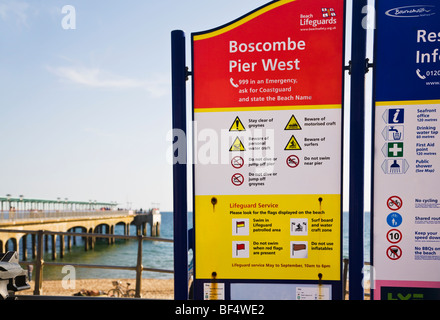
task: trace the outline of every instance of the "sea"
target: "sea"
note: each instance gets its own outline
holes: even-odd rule
[[[77,241],[76,246],[73,246],[70,252],[66,250],[63,258],[57,258],[56,262],[101,265],[136,266],[137,260],[137,240],[126,240],[116,239],[115,245],[108,245],[105,240],[97,239],[94,250],[84,251],[84,246],[81,240]],[[173,244],[168,242],[148,241],[144,241],[143,246],[143,259],[142,263],[144,267],[169,270],[173,270]],[[74,268],[75,275],[76,279],[135,279],[135,271],[127,270],[95,269],[85,268]],[[43,278],[46,280],[61,280],[68,274],[72,276],[72,268],[64,268],[60,266],[55,266],[45,265],[43,271]],[[162,216],[160,238],[173,239],[173,212],[161,212]],[[370,212],[365,212],[364,253],[364,257],[365,261],[370,261]],[[348,235],[348,212],[343,212],[343,258],[348,258],[348,246],[349,242]],[[167,273],[151,272],[145,271],[141,274],[143,278],[169,279],[173,278],[173,274]],[[188,212],[188,226],[190,229],[193,225],[192,213]],[[123,226],[116,226],[115,231],[116,234],[123,234]],[[49,249],[49,253],[45,254],[44,259],[47,262],[52,262],[51,254]],[[130,234],[134,235],[136,231],[134,226],[130,226]],[[193,258],[190,252],[189,261]],[[149,228],[146,235],[149,236]]]

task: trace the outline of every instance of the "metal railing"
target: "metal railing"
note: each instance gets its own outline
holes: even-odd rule
[[[96,217],[100,217],[104,218],[124,216],[134,216],[134,214],[129,211],[123,210],[125,211],[98,210],[100,211],[18,211],[0,212],[0,224],[14,221],[19,220],[43,220],[54,219],[67,218],[71,219],[73,218]]]
[[[35,280],[34,295],[42,295],[43,273],[44,266],[72,266],[76,268],[110,269],[119,270],[130,270],[136,272],[136,277],[135,298],[141,298],[142,274],[143,271],[166,273],[174,274],[173,270],[160,269],[154,268],[147,268],[142,265],[143,245],[143,241],[153,241],[174,243],[172,239],[141,236],[143,235],[134,236],[109,234],[93,233],[61,232],[56,232],[41,230],[35,231],[0,229],[0,233],[16,233],[35,234],[37,237],[37,250],[36,259],[30,262],[22,261],[18,262],[21,264],[28,265],[34,265]],[[99,265],[72,263],[50,262],[43,261],[43,235],[79,236],[85,237],[86,239],[93,238],[108,238],[117,239],[136,240],[138,241],[137,254],[137,262],[135,266],[105,265]]]

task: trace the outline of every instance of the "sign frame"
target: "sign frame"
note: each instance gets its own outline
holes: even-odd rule
[[[339,252],[340,267],[339,268],[339,280],[323,280],[320,278],[315,280],[275,279],[240,279],[218,278],[215,272],[211,275],[211,279],[197,277],[197,270],[198,266],[196,262],[197,252],[197,241],[194,241],[194,249],[193,253],[194,259],[194,299],[206,299],[206,286],[209,282],[211,286],[211,290],[216,291],[215,287],[222,286],[222,295],[227,301],[236,295],[232,292],[231,294],[231,286],[236,287],[242,285],[268,285],[272,284],[275,286],[281,284],[285,284],[297,286],[314,286],[317,288],[331,288],[330,298],[337,300],[343,299],[342,276],[343,271],[342,264],[343,249],[342,251],[343,239],[342,229],[343,217],[342,199],[343,191],[343,155],[344,99],[345,59],[345,48],[346,4],[345,0],[339,0],[343,7],[342,28],[342,38],[341,69],[339,70],[341,78],[341,90],[340,94],[341,100],[341,133],[340,137],[341,141],[340,157],[341,161],[340,166],[340,183],[339,198],[340,208],[338,216],[340,220],[339,241],[340,245]],[[191,59],[193,68],[192,73],[192,119],[195,120],[195,113],[194,100],[195,94],[194,89],[195,85],[194,52],[194,37],[200,35],[206,34],[218,31],[232,26],[236,23],[247,19],[256,13],[269,8],[275,5],[282,5],[286,2],[292,2],[291,1],[272,1],[230,22],[218,27],[205,31],[192,33],[191,51],[192,53]],[[193,217],[195,233],[199,232],[195,228],[197,217],[195,183],[196,179],[195,174],[195,163],[193,163]],[[236,125],[237,129],[242,126]],[[282,159],[283,163],[288,160]],[[195,138],[193,135],[193,145]],[[193,134],[196,134],[194,129]],[[288,151],[285,151],[287,156]]]

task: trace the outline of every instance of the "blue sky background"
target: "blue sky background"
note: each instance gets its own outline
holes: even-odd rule
[[[129,202],[133,208],[149,208],[153,203],[159,203],[162,211],[172,211],[172,166],[167,160],[167,151],[171,144],[166,135],[171,128],[171,53],[170,32],[175,29],[185,30],[187,39],[187,62],[190,66],[190,33],[210,29],[224,24],[270,1],[266,0],[169,0],[159,1],[143,0],[111,1],[0,0],[0,150],[0,197],[10,193],[15,198],[22,194],[28,198],[81,200],[116,201],[124,208]],[[66,14],[61,12],[64,5],[73,5],[76,15],[76,29],[63,29],[62,21]]]
[[[172,210],[172,168],[165,158],[171,142],[165,139],[171,127],[171,93],[170,32],[175,29],[186,30],[188,46],[191,32],[209,29],[228,22],[270,1],[246,0],[204,1],[200,0],[128,1],[46,1],[0,0],[0,142],[1,154],[0,197],[10,193],[15,198],[22,194],[29,198],[82,200],[115,201],[126,207],[128,201],[136,208],[149,208],[153,202],[160,204],[162,210]],[[74,5],[76,16],[76,29],[63,29],[62,20],[67,15],[61,12],[63,5]]]

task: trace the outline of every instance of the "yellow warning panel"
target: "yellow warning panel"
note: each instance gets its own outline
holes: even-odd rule
[[[229,151],[245,151],[244,145],[238,137],[237,136],[230,148]]]
[[[284,130],[300,130],[302,129],[300,125],[294,115],[292,115]]]
[[[301,150],[301,148],[295,137],[292,135],[284,150]]]
[[[196,279],[210,279],[215,271],[217,279],[250,279],[319,280],[318,274],[322,274],[322,280],[340,280],[341,262],[340,258],[341,250],[341,207],[339,194],[323,194],[319,195],[204,195],[195,197],[195,237]],[[212,203],[212,198],[216,199],[215,209]]]
[[[239,118],[238,116],[237,116],[231,126],[229,130],[230,131],[244,131],[246,130],[243,124]]]

